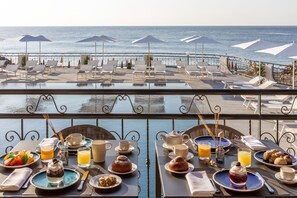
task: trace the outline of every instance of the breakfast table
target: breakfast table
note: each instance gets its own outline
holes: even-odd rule
[[[169,151],[163,147],[164,140],[157,140],[155,143],[155,165],[156,169],[155,184],[156,191],[155,197],[161,197],[161,193],[165,198],[184,197],[193,197],[190,191],[189,186],[184,174],[176,174],[169,172],[165,169],[165,164],[172,160],[168,157]],[[226,189],[216,184],[215,184],[218,190],[213,196],[218,197],[267,197],[284,196],[297,197],[297,184],[289,185],[281,183],[275,178],[275,173],[279,172],[280,168],[272,167],[263,164],[259,162],[252,158],[252,162],[251,167],[246,169],[252,173],[259,172],[267,183],[273,188],[274,192],[272,195],[264,185],[261,189],[251,192],[237,192]],[[247,147],[239,140],[231,140],[233,144],[229,151],[225,154],[224,163],[218,167],[214,165],[198,159],[197,153],[194,153],[194,157],[188,162],[194,165],[194,171],[200,171],[205,170],[209,178],[211,178],[215,172],[220,170],[229,169],[232,162],[237,160],[237,148]],[[277,145],[269,140],[261,140],[264,145],[269,149],[275,148],[281,151],[284,151]],[[213,153],[210,158],[215,159],[215,155]]]
[[[89,180],[96,175],[108,173],[108,167],[118,155],[114,148],[119,145],[119,140],[107,140],[112,143],[112,148],[106,152],[105,162],[101,163],[96,163],[92,162],[90,167],[88,170],[90,171],[87,179],[82,190],[78,192],[77,187],[79,186],[81,178],[75,184],[64,189],[51,191],[38,189],[31,184],[30,183],[27,189],[22,189],[16,192],[0,192],[0,196],[7,197],[24,197],[22,196],[31,197],[42,196],[47,197],[51,196],[66,197],[138,197],[138,193],[139,189],[138,184],[138,169],[133,173],[126,175],[121,176],[122,182],[119,186],[111,189],[95,189],[89,184]],[[36,148],[40,141],[26,141],[21,141],[11,150],[13,151],[28,150],[35,151]],[[83,169],[77,166],[77,156],[74,154],[70,154],[68,159],[69,159],[67,167],[71,169],[76,170],[82,176],[86,169]],[[132,163],[138,165],[138,155],[137,142],[131,140],[131,142],[136,149],[126,156],[131,160]],[[46,165],[39,161],[29,166],[33,170],[33,174],[46,169]],[[7,176],[14,170],[1,167],[0,170],[0,183],[2,183]]]

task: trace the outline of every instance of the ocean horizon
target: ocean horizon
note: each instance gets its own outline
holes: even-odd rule
[[[164,41],[164,43],[155,43],[151,44],[151,52],[185,53],[194,53],[195,45],[181,42],[180,39],[193,35],[207,36],[220,42],[220,44],[205,44],[205,53],[227,55],[242,57],[255,60],[259,60],[260,55],[262,61],[272,62],[284,64],[288,64],[292,61],[286,57],[281,57],[264,54],[260,54],[254,52],[230,47],[233,45],[254,40],[260,38],[281,45],[297,41],[297,26],[33,26],[25,26],[21,27],[0,27],[0,38],[6,39],[0,43],[0,53],[25,53],[25,43],[18,41],[21,36],[26,34],[35,35],[43,35],[53,42],[42,42],[42,52],[47,53],[94,53],[94,43],[77,43],[77,41],[91,36],[104,34],[114,38],[118,41],[114,43],[105,43],[105,53],[138,52],[147,52],[147,44],[131,44],[132,41],[147,35],[152,35]],[[39,46],[37,42],[32,43],[28,43],[28,53],[37,53]],[[101,52],[101,44],[97,43],[97,52]],[[201,47],[199,44],[197,48],[197,53],[201,53]]]

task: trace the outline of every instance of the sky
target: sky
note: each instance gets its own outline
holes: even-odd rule
[[[0,16],[0,26],[155,26],[153,25],[186,26],[229,25],[297,25],[297,0],[4,0],[0,3],[5,6],[1,9]]]

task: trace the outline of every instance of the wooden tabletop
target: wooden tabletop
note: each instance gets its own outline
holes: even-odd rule
[[[160,197],[161,190],[162,190],[163,196],[167,198],[180,197],[192,197],[189,188],[185,175],[179,175],[173,174],[165,170],[164,165],[171,160],[168,156],[169,150],[162,148],[163,140],[155,141],[156,169],[156,197]],[[297,185],[287,185],[279,183],[275,178],[275,173],[279,172],[279,168],[275,168],[269,167],[258,162],[253,158],[252,161],[252,166],[248,170],[252,172],[259,172],[275,191],[275,194],[270,194],[264,185],[259,191],[244,193],[240,193],[224,189],[223,187],[217,186],[220,190],[220,193],[213,196],[217,197],[223,196],[240,197],[242,196],[247,197],[259,197],[292,196],[297,197]],[[197,154],[194,154],[194,158],[188,161],[193,164],[195,168],[194,171],[205,170],[211,179],[213,174],[214,173],[219,170],[219,169],[206,164],[199,160]],[[230,150],[225,156],[225,161],[222,167],[228,169],[233,161],[237,161],[237,146],[242,147],[242,146],[238,141],[235,147]],[[261,141],[269,148],[276,148],[282,150],[277,145],[270,141]],[[216,159],[214,155],[212,155],[212,159]],[[161,188],[157,187],[161,185]]]
[[[77,191],[77,189],[79,182],[67,188],[62,190],[52,191],[47,191],[41,190],[36,188],[30,184],[26,190],[22,189],[17,192],[0,192],[0,196],[15,197],[25,196],[29,197],[42,196],[49,197],[47,196],[70,197],[111,197],[138,197],[138,173],[137,171],[129,175],[121,176],[122,182],[120,186],[109,190],[101,190],[95,189],[89,185],[89,179],[96,175],[106,173],[108,167],[116,157],[118,155],[115,150],[115,147],[119,145],[119,140],[107,140],[112,143],[112,148],[106,152],[106,159],[104,163],[92,163],[90,170],[90,173],[82,191]],[[13,151],[17,151],[25,149],[34,151],[39,142],[40,141],[20,141],[13,149]],[[76,170],[81,174],[85,171],[82,169],[77,167],[77,155],[70,155],[68,167]],[[136,149],[132,153],[126,156],[135,164],[138,165],[138,155],[137,142],[131,141]],[[2,183],[7,176],[13,171],[10,169],[0,168],[0,183]],[[40,161],[28,167],[33,168],[33,172],[37,172],[47,167],[40,162]]]

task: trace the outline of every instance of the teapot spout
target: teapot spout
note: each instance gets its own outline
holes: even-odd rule
[[[166,135],[164,134],[160,134],[160,137],[164,140],[162,141],[166,142]]]

